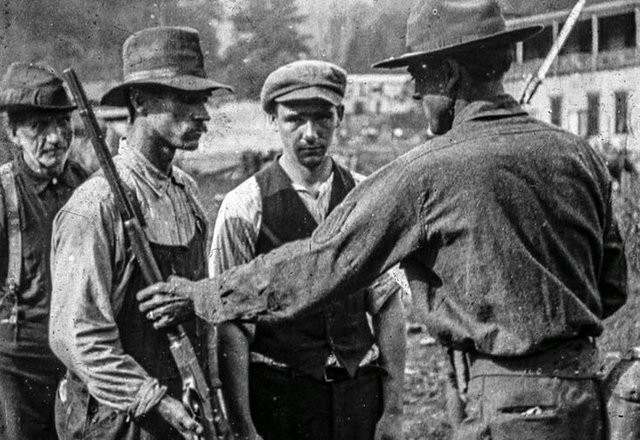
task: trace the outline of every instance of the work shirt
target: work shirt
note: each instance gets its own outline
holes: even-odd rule
[[[74,190],[86,179],[86,172],[75,162],[67,161],[60,176],[54,178],[41,176],[28,168],[21,153],[13,159],[13,172],[17,196],[21,233],[21,277],[17,291],[17,321],[15,325],[0,325],[0,353],[11,355],[20,354],[35,358],[54,360],[48,344],[48,331],[51,282],[49,263],[52,223],[57,212],[69,198]],[[4,199],[5,193],[0,192],[0,285],[4,285],[7,274],[9,259],[9,248],[7,222]],[[7,322],[14,306],[13,301],[0,291],[0,320]]]
[[[601,157],[581,138],[529,117],[510,96],[501,96],[489,101],[472,102],[456,115],[451,131],[414,149],[373,174],[351,192],[309,239],[289,243],[242,266],[235,267],[214,279],[201,282],[202,291],[193,295],[198,311],[212,321],[254,317],[265,313],[265,319],[284,319],[331,298],[339,291],[360,288],[396,263],[403,261],[413,295],[430,333],[445,345],[493,356],[517,356],[540,351],[556,341],[581,336],[598,336],[602,331],[602,319],[614,313],[627,299],[626,263],[623,245],[611,207],[611,180]]]
[[[97,174],[78,189],[55,219],[52,243],[52,266],[53,288],[51,311],[50,338],[52,349],[72,373],[86,385],[90,393],[99,403],[134,414],[142,413],[161,397],[164,390],[132,357],[123,351],[116,321],[123,304],[124,294],[135,264],[132,253],[128,248],[122,221],[107,183],[102,174]],[[196,223],[190,203],[196,200],[196,186],[192,179],[176,167],[172,167],[170,175],[163,174],[135,149],[126,146],[114,160],[124,184],[135,194],[146,224],[145,232],[150,242],[166,246],[188,246],[196,231]]]

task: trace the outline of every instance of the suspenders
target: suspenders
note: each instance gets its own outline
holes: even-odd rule
[[[8,254],[7,276],[5,281],[4,286],[0,286],[0,306],[4,301],[12,301],[13,305],[11,314],[9,318],[0,319],[0,324],[17,324],[18,313],[17,294],[21,276],[22,260],[22,237],[19,212],[17,192],[15,182],[13,168],[13,164],[10,162],[0,166],[0,184],[3,190],[4,196],[4,208],[6,215],[7,222]]]

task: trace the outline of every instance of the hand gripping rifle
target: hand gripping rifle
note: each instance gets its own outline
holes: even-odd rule
[[[556,58],[574,27],[586,3],[586,0],[579,0],[572,9],[562,29],[552,47],[535,75],[529,75],[520,99],[520,104],[524,105],[529,103],[540,85],[544,80],[553,62]]]
[[[123,220],[126,233],[131,243],[132,250],[147,283],[151,284],[164,281],[151,251],[150,246],[142,227],[144,221],[141,214],[128,195],[116,169],[91,106],[88,101],[84,90],[73,69],[66,69],[63,75],[71,91],[105,177],[113,194],[117,208]],[[178,325],[166,331],[172,355],[181,375],[183,387],[182,402],[185,408],[205,429],[199,440],[228,440],[231,436],[222,394],[220,380],[216,377],[212,378],[212,384],[216,392],[212,395],[191,343],[182,325]],[[212,341],[208,341],[208,349],[211,349]],[[213,365],[211,371],[217,372]]]

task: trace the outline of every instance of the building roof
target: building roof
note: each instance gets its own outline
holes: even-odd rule
[[[517,18],[550,13],[560,11],[568,11],[575,5],[577,0],[540,0],[536,1],[526,0],[500,0],[504,13],[507,18]],[[592,5],[609,3],[612,4],[620,3],[620,0],[587,0],[587,7]],[[633,3],[632,0],[626,3]]]

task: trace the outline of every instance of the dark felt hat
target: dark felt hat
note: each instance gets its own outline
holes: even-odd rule
[[[14,62],[8,68],[0,85],[0,111],[27,111],[34,110],[57,111],[71,111],[76,108],[72,103],[63,85],[63,81],[51,67],[44,64]]]
[[[345,93],[347,77],[347,72],[342,68],[329,62],[317,60],[303,60],[290,63],[279,68],[270,74],[265,81],[261,93],[261,101],[263,109],[268,112],[272,110],[275,103],[318,99],[326,101],[337,106],[341,105]]]
[[[407,53],[375,63],[372,67],[385,68],[393,68],[409,65],[421,59],[445,56],[449,54],[478,48],[509,44],[529,38],[542,30],[543,26],[532,26],[508,31],[499,5],[496,0],[417,0],[412,8],[408,19],[406,36]]]
[[[107,92],[101,99],[101,105],[126,106],[128,89],[133,85],[159,85],[186,91],[212,91],[218,89],[233,91],[231,87],[208,78],[204,69],[204,60],[200,45],[199,33],[194,29],[183,27],[155,27],[145,29],[131,35],[125,42],[123,46],[123,71],[124,81]]]

